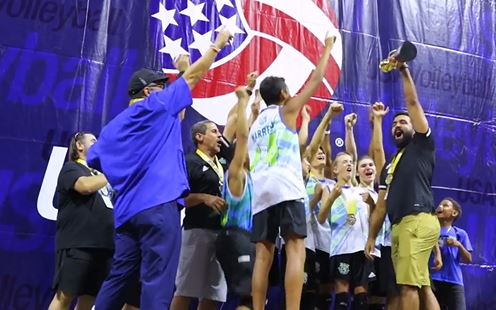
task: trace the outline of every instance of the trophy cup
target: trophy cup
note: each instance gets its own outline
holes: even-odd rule
[[[390,72],[395,69],[395,64],[390,62],[389,59],[391,57],[395,57],[397,61],[403,62],[407,62],[412,60],[416,57],[417,53],[417,49],[416,49],[415,45],[408,41],[405,41],[399,48],[390,52],[387,59],[382,60],[379,65],[380,70],[385,73]]]

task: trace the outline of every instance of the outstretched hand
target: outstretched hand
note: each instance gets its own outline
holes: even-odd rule
[[[385,105],[381,102],[377,102],[372,105],[371,110],[373,117],[378,118],[383,118],[389,111],[389,107],[385,107]]]
[[[346,115],[344,119],[346,125],[346,129],[347,127],[349,129],[354,127],[357,121],[357,114],[353,113],[349,113],[351,114]]]
[[[217,48],[221,49],[223,48],[232,40],[233,36],[233,35],[229,29],[225,26],[223,26],[220,30],[218,35],[214,44]]]
[[[247,87],[249,90],[253,90],[255,88],[257,77],[258,79],[258,73],[259,72],[255,71],[250,73],[247,75]]]
[[[306,105],[302,107],[301,113],[302,121],[308,123],[310,121],[310,117],[311,107],[307,105]]]

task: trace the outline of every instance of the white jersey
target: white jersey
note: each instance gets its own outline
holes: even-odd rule
[[[370,211],[369,205],[364,202],[362,197],[363,189],[356,187],[348,187],[342,186],[342,193],[334,202],[332,206],[329,219],[332,237],[331,239],[330,256],[355,253],[364,250],[368,236]],[[377,247],[372,254],[380,258],[380,252]]]
[[[250,170],[253,182],[253,197],[252,206],[254,215],[272,206],[284,201],[297,200],[303,201],[306,194],[303,180],[298,137],[297,132],[287,128],[281,117],[281,107],[277,106],[270,106],[262,111],[252,126],[250,132],[248,147],[250,163]]]
[[[325,221],[322,225],[318,221],[318,216],[320,209],[321,202],[319,202],[312,212],[311,225],[314,236],[315,244],[315,248],[319,250],[324,252],[329,253],[330,246],[331,242],[331,230],[330,225],[328,221]],[[319,180],[315,177],[311,176],[308,181],[306,187],[307,193],[311,201],[315,193],[315,186],[320,183],[323,186],[327,186],[331,191],[335,184],[335,181],[329,179]]]
[[[376,238],[376,245],[380,247],[381,246],[391,246],[391,222],[389,221],[389,217],[386,211],[386,214],[384,222]],[[378,199],[378,193],[372,188],[367,188],[361,185],[359,185],[360,188],[365,191],[371,196],[375,203],[377,203]]]

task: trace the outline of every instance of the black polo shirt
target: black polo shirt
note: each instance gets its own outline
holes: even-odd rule
[[[202,193],[222,197],[222,188],[220,187],[219,178],[217,174],[210,165],[195,153],[193,153],[186,156],[186,167],[188,176],[188,180],[190,188],[190,194],[197,193]],[[204,204],[185,208],[185,217],[183,223],[184,229],[202,228],[205,229],[221,229],[221,216],[215,212],[211,208]],[[227,161],[223,158],[218,156],[225,173],[228,166]]]
[[[65,163],[59,175],[56,191],[54,198],[54,205],[58,210],[56,225],[56,234],[55,238],[56,250],[71,248],[89,248],[114,249],[114,225],[113,210],[106,207],[102,197],[98,192],[88,195],[82,195],[74,189],[74,185],[80,177],[92,175],[88,168],[81,164],[71,161]]]
[[[431,133],[430,128],[426,134],[415,133],[410,143],[406,146],[403,154],[397,165],[386,199],[386,203],[388,214],[392,224],[398,224],[404,216],[415,214],[422,213],[433,213],[435,209],[434,201],[431,187],[433,170],[435,165],[435,145]],[[391,164],[391,162],[382,169],[379,190],[387,190],[386,180],[387,171]]]

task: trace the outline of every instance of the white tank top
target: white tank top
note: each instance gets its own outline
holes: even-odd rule
[[[284,201],[297,200],[303,201],[306,194],[305,188],[303,180],[298,137],[297,133],[286,127],[281,117],[281,107],[277,106],[270,106],[262,111],[257,119],[252,126],[250,132],[248,147],[250,162],[250,169],[253,182],[253,195],[252,206],[253,214],[259,213],[269,207]]]

